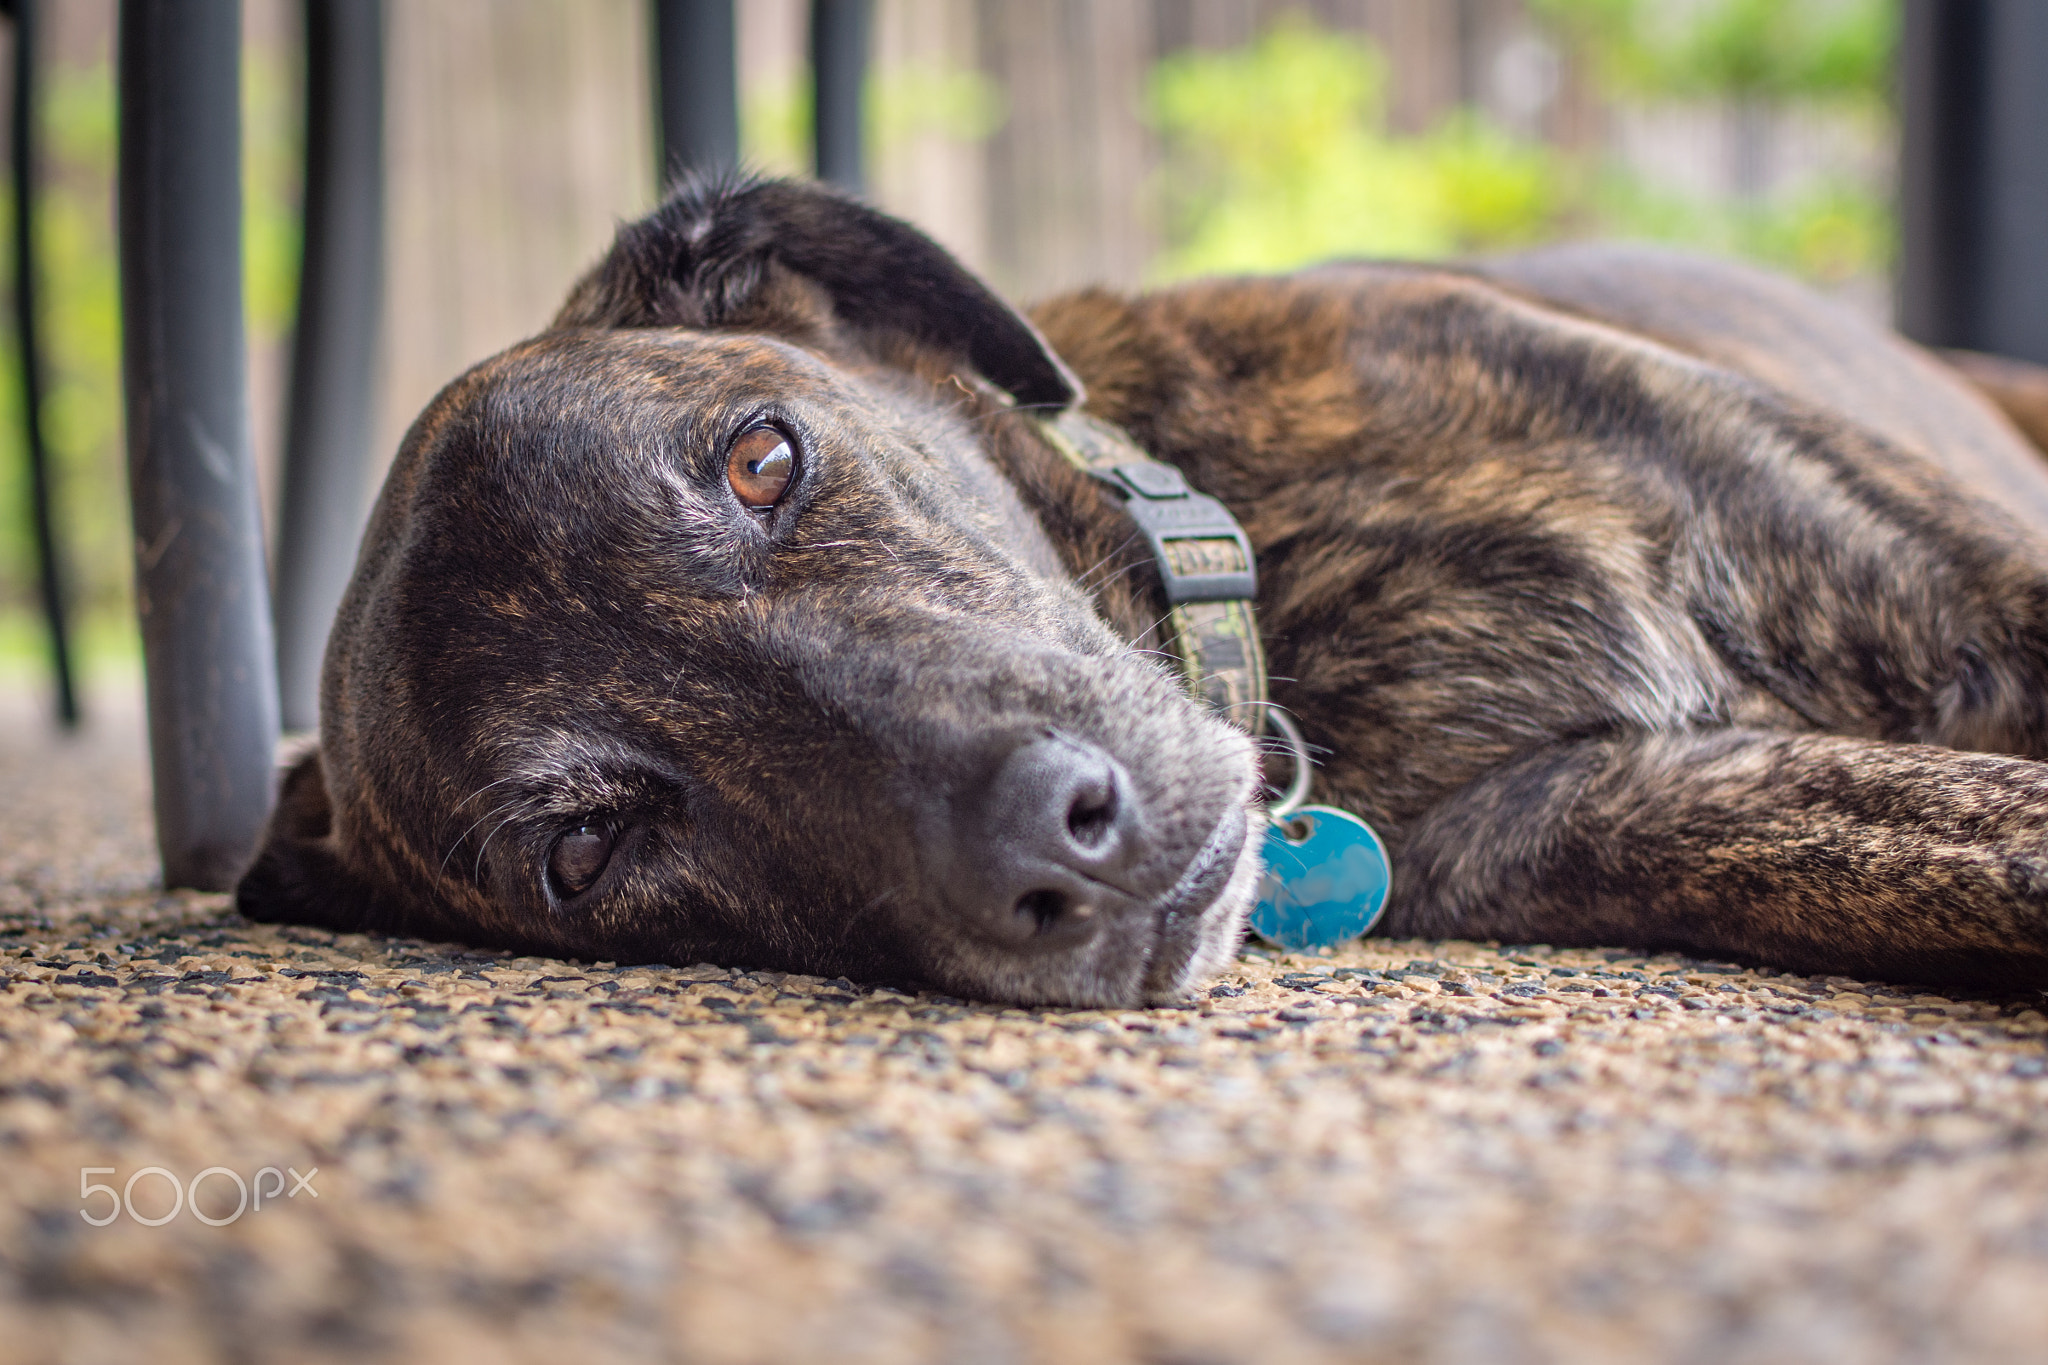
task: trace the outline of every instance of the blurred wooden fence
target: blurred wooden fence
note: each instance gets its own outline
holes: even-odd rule
[[[1397,76],[1390,115],[1397,130],[1422,130],[1461,101],[1492,105],[1503,120],[1569,143],[1599,135],[1585,98],[1567,81],[1536,110],[1501,99],[1491,73],[1498,54],[1533,33],[1519,0],[1125,0],[878,0],[874,80],[930,83],[946,73],[979,72],[1000,103],[1000,124],[984,136],[958,136],[930,118],[878,130],[871,191],[880,204],[921,224],[1005,289],[1025,298],[1088,282],[1135,285],[1159,243],[1147,188],[1158,154],[1141,109],[1146,73],[1161,56],[1182,48],[1245,44],[1282,12],[1307,10],[1327,26],[1369,32],[1385,47]],[[614,222],[651,204],[645,8],[635,0],[395,0],[391,47],[391,247],[384,452],[432,392],[461,368],[542,325],[575,273],[602,249]],[[803,0],[746,0],[739,9],[743,104],[751,114],[801,83]]]
[[[1458,104],[1476,104],[1504,127],[1570,148],[1617,148],[1639,164],[1715,178],[1723,127],[1710,108],[1617,124],[1567,57],[1548,43],[1517,0],[876,0],[871,197],[921,225],[1016,298],[1089,283],[1137,285],[1161,244],[1152,188],[1160,150],[1142,110],[1147,72],[1175,50],[1245,45],[1285,12],[1306,12],[1326,27],[1368,34],[1384,49],[1394,76],[1389,117],[1395,132],[1423,132]],[[543,326],[576,274],[603,251],[615,224],[653,205],[649,18],[644,0],[389,0],[387,272],[377,469],[430,395],[469,365]],[[767,169],[797,170],[806,0],[739,0],[740,76],[748,146]],[[297,80],[297,0],[244,0],[248,58],[273,86]],[[52,56],[77,69],[105,63],[111,53],[113,0],[70,0],[53,8]],[[269,468],[279,442],[283,323],[258,319],[251,341],[258,461]],[[119,467],[118,434],[103,455],[109,479]],[[289,97],[266,116],[288,122]]]

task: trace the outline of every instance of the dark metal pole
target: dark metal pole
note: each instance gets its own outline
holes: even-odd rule
[[[1930,345],[1959,346],[1969,330],[1967,317],[1982,265],[1976,248],[1981,239],[1983,110],[1978,87],[1986,7],[1982,0],[1906,0],[1900,36],[1899,75],[1902,116],[1900,182],[1901,261],[1897,313],[1901,330]]]
[[[122,0],[119,13],[119,216],[127,433],[138,595],[146,667],[156,818],[166,886],[218,890],[229,887],[253,848],[270,804],[278,719],[275,661],[246,396],[242,279],[239,95],[239,5],[236,0]]]
[[[864,191],[863,118],[863,87],[868,57],[872,12],[872,0],[812,0],[810,15],[811,58],[815,84],[814,117],[815,166],[818,177],[856,194]]]
[[[657,172],[663,186],[684,171],[734,166],[738,163],[739,143],[734,0],[654,0],[658,125]]]
[[[1983,328],[1978,348],[2048,364],[2048,6],[2037,0],[1993,0],[1986,71],[1989,94],[1985,183],[1989,193],[1985,217],[1986,280],[1982,298]]]
[[[1901,39],[1900,89],[1903,118],[1901,185],[1902,255],[1898,314],[1902,330],[1928,344],[1987,350],[2048,364],[2048,153],[2048,6],[2037,0],[1907,0]]]
[[[33,213],[35,178],[35,90],[36,0],[12,0],[4,6],[14,19],[14,48],[11,141],[12,146],[14,295],[21,378],[24,433],[30,472],[31,507],[41,603],[49,634],[59,722],[67,729],[76,727],[79,715],[68,625],[65,585],[55,526],[49,457],[41,420],[41,405],[44,391],[37,312],[36,250]]]
[[[276,620],[282,720],[288,730],[317,726],[320,672],[326,637],[349,579],[371,496],[369,477],[373,419],[374,359],[381,300],[383,225],[382,122],[383,0],[306,0],[307,121],[304,238],[277,550]]]

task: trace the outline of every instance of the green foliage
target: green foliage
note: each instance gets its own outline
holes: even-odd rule
[[[808,175],[811,166],[812,92],[809,79],[793,79],[751,84],[742,91],[740,114],[741,157],[747,165],[765,173],[780,175]]]
[[[1461,110],[1424,135],[1397,136],[1386,128],[1387,62],[1369,40],[1322,31],[1303,17],[1284,19],[1248,48],[1171,55],[1152,72],[1147,105],[1167,151],[1159,186],[1168,245],[1153,268],[1161,280],[1211,272],[1283,269],[1340,256],[1436,256],[1517,246],[1565,233],[1643,238],[1765,261],[1827,286],[1882,274],[1894,248],[1892,213],[1875,188],[1840,175],[1772,197],[1702,200],[1651,187],[1615,168],[1510,134],[1472,109]],[[1646,0],[1533,0],[1532,6],[1572,52],[1612,80],[1611,95],[1623,100],[1827,101],[1852,118],[1880,121],[1893,29],[1887,0],[1854,0],[1794,5],[1781,0],[1708,0],[1686,7]]]
[[[1896,0],[1709,0],[1683,6],[1644,0],[1531,0],[1531,9],[1571,43],[1593,55],[1614,91],[1653,97],[1784,101],[1798,99],[1884,100],[1898,21]]]
[[[53,468],[53,491],[65,567],[87,659],[132,656],[135,651],[124,437],[119,280],[113,221],[117,131],[114,86],[107,62],[81,67],[54,65],[47,72],[40,115],[40,181],[36,203],[39,295],[46,384],[42,415]],[[275,345],[288,331],[295,311],[299,246],[299,131],[295,79],[281,53],[252,47],[243,63],[245,295],[251,346]],[[19,382],[19,357],[10,315],[0,327],[0,668],[45,648],[40,629],[28,626],[36,592]],[[11,206],[0,192],[0,232],[11,220]]]
[[[247,48],[242,66],[244,290],[251,347],[272,344],[289,335],[296,311],[301,248],[303,116],[298,77],[284,53],[271,49]]]
[[[906,63],[870,77],[863,92],[866,150],[871,160],[882,158],[917,136],[933,132],[961,142],[980,143],[1000,128],[1007,117],[1006,101],[999,84],[981,72],[921,63]],[[741,136],[743,157],[750,165],[774,174],[802,175],[811,173],[812,89],[807,71],[800,79],[763,83],[747,90],[742,99]]]
[[[35,208],[45,389],[42,417],[52,465],[53,494],[74,603],[87,612],[126,612],[130,575],[122,414],[118,277],[114,243],[112,185],[116,141],[112,83],[105,65],[51,71],[42,112],[43,175]],[[20,610],[35,599],[17,343],[12,327],[0,329],[0,366],[5,372],[5,407],[0,412],[0,455],[11,491],[0,539],[6,550],[0,604]]]
[[[1512,137],[1468,110],[1422,137],[1397,137],[1386,130],[1387,65],[1368,41],[1325,32],[1299,17],[1281,21],[1246,50],[1179,53],[1160,62],[1149,79],[1148,110],[1165,143],[1167,161],[1161,183],[1169,246],[1154,266],[1161,279],[1218,271],[1279,269],[1337,256],[1426,256],[1527,243],[1553,230],[1571,189],[1570,171],[1547,146]]]
[[[1531,0],[1533,11],[1601,73],[1611,97],[1639,104],[1665,102],[1722,103],[1732,121],[1757,108],[1824,107],[1865,127],[1873,144],[1888,137],[1891,59],[1897,36],[1897,0],[1705,0],[1685,6],[1657,0]],[[1896,228],[1890,207],[1877,187],[1841,173],[1777,194],[1711,199],[1681,196],[1625,181],[1610,170],[1600,185],[1590,217],[1605,233],[1646,238],[1757,259],[1826,286],[1883,275],[1896,248]]]
[[[1007,119],[1007,103],[1000,85],[982,72],[921,63],[906,63],[884,73],[865,90],[865,111],[870,153],[881,156],[918,136],[935,133],[959,142],[980,143],[996,133]]]
[[[1896,224],[1888,205],[1866,187],[1837,176],[1790,195],[1754,202],[1736,200],[1705,203],[1693,198],[1655,190],[1626,177],[1610,173],[1598,187],[1592,201],[1592,216],[1604,235],[1652,241],[1715,254],[1744,257],[1782,269],[1826,288],[1879,274],[1892,258],[1896,244]]]

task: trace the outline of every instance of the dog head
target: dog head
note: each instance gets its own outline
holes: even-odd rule
[[[248,916],[484,942],[589,959],[720,963],[926,982],[960,994],[1019,1001],[1124,1004],[1172,997],[1232,951],[1257,877],[1252,746],[1239,731],[1197,708],[1160,662],[1105,626],[1006,465],[1051,459],[1019,409],[1073,403],[1079,386],[1030,325],[913,229],[813,186],[739,180],[699,184],[627,229],[549,330],[451,383],[414,425],[388,477],[327,649],[319,749],[295,766],[237,903]]]

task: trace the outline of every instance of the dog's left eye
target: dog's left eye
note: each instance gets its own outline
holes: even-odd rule
[[[568,831],[557,840],[549,856],[548,871],[558,893],[567,896],[579,894],[595,882],[604,870],[610,858],[615,840],[615,832],[607,825],[585,824]]]
[[[795,472],[795,453],[788,437],[774,427],[760,426],[744,432],[733,444],[728,459],[728,480],[735,494],[749,508],[766,509],[775,505],[787,490]]]

